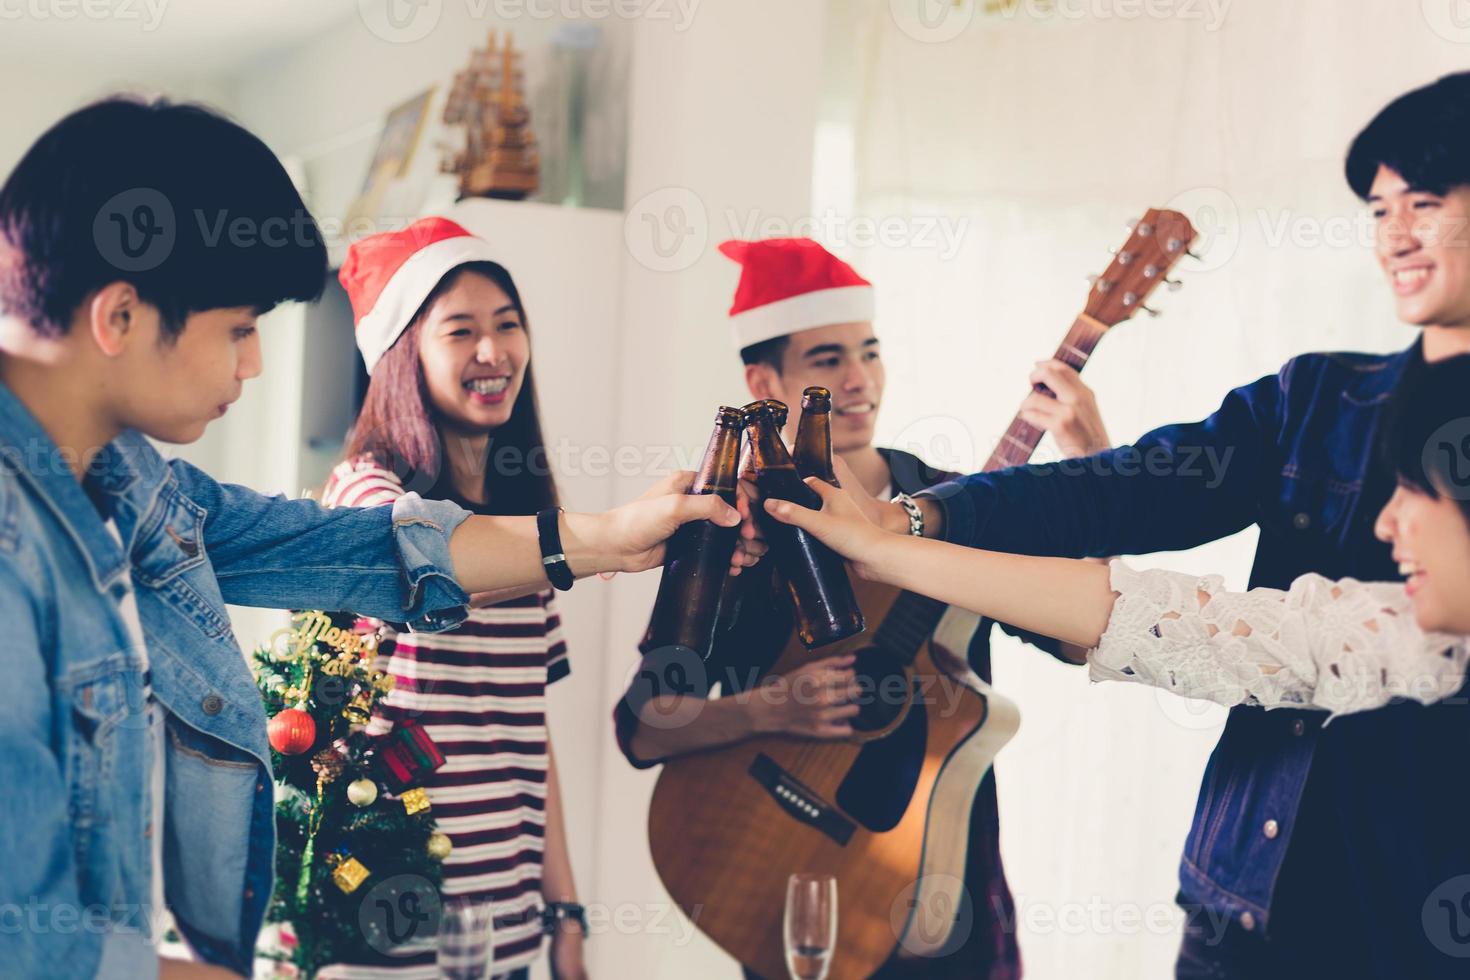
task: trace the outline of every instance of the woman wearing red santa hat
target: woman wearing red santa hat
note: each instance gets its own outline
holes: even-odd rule
[[[557,493],[543,440],[532,372],[527,317],[514,281],[486,242],[445,218],[427,218],[400,231],[375,235],[353,244],[340,276],[354,307],[357,340],[371,378],[364,403],[347,441],[346,458],[333,472],[322,494],[329,506],[377,506],[413,489],[428,499],[449,499],[478,514],[533,514],[557,504]],[[447,761],[426,783],[433,812],[453,846],[444,866],[444,896],[494,901],[495,973],[522,978],[541,948],[544,921],[550,934],[553,976],[585,978],[582,950],[586,930],[568,856],[558,784],[544,711],[546,686],[570,672],[553,592],[540,593],[479,595],[465,623],[446,634],[389,634],[383,645],[396,684],[368,729],[383,734],[400,720],[415,719],[443,750]],[[401,975],[435,977],[432,953],[406,963]]]

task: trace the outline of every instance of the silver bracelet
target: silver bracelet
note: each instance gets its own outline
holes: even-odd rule
[[[891,502],[899,504],[907,514],[909,522],[909,534],[918,537],[922,537],[924,528],[924,518],[922,510],[916,502],[910,495],[901,492],[891,498]]]

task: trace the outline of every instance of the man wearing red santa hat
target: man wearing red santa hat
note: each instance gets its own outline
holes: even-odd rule
[[[832,448],[870,494],[899,500],[951,477],[910,453],[872,444],[885,381],[880,341],[874,329],[874,287],[854,270],[810,238],[723,242],[720,251],[743,267],[729,318],[751,395],[799,406],[804,388],[818,384],[833,391]],[[715,698],[688,723],[674,727],[642,723],[627,697],[618,703],[615,715],[619,744],[633,766],[649,767],[669,758],[774,733],[821,740],[850,737],[858,706],[848,701],[857,688],[851,654],[817,659],[798,670],[820,698]],[[999,856],[996,793],[993,774],[987,774],[973,805],[965,880],[971,929],[961,945],[944,956],[915,962],[892,961],[875,976],[1015,978],[1020,974],[1013,905]],[[1110,446],[1093,394],[1074,369],[1058,360],[1039,363],[1030,381],[1045,384],[1057,397],[1033,392],[1021,410],[1028,422],[1052,434],[1065,457],[1079,457]],[[789,640],[792,622],[765,603],[740,603],[757,614],[740,616],[718,639],[707,664],[712,680],[718,675],[726,693],[742,689],[772,665]],[[993,621],[976,619],[967,659],[971,668],[988,684],[991,677],[989,638]],[[1056,641],[1002,627],[1066,661]],[[784,434],[793,443],[799,412],[791,411]],[[746,575],[747,590],[759,588],[760,574]],[[792,676],[788,689],[797,689],[804,679]]]

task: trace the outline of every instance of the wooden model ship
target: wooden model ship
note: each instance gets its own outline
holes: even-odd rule
[[[503,48],[497,48],[495,31],[491,31],[486,49],[473,51],[468,69],[456,73],[446,104],[443,119],[448,126],[465,126],[466,139],[463,151],[454,153],[441,164],[441,171],[459,175],[459,198],[478,196],[520,200],[532,194],[539,188],[539,156],[530,124],[530,111],[526,101],[524,73],[518,66],[521,53],[514,51],[509,34]]]

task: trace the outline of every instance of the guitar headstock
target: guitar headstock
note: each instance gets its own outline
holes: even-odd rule
[[[1133,225],[1129,239],[1118,251],[1105,271],[1094,280],[1085,308],[1086,314],[1109,327],[1129,318],[1141,309],[1153,313],[1143,305],[1153,291],[1166,281],[1167,273],[1187,254],[1198,234],[1185,214],[1171,210],[1151,209]]]

